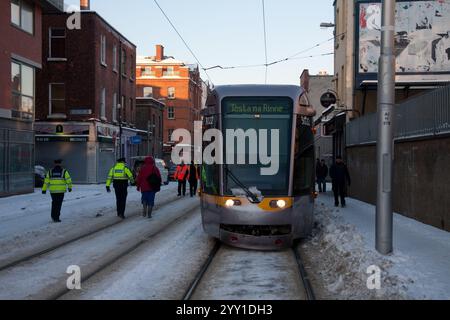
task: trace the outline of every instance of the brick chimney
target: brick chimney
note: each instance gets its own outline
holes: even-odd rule
[[[164,60],[164,47],[161,45],[156,45],[156,61],[160,62],[160,61]]]
[[[90,0],[80,0],[80,10],[90,10]]]

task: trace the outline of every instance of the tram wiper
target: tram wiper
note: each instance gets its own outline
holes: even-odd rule
[[[238,186],[244,190],[247,195],[251,200],[254,203],[259,203],[261,202],[259,198],[246,187],[231,171],[232,170],[229,170],[227,165],[225,165],[224,168],[227,174]]]

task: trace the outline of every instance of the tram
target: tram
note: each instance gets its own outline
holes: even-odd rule
[[[315,155],[313,125],[314,109],[310,104],[306,93],[300,86],[280,85],[232,85],[216,87],[207,99],[206,107],[203,111],[203,136],[216,137],[203,142],[203,152],[211,152],[210,142],[215,141],[219,147],[212,151],[214,158],[222,160],[203,164],[201,168],[201,204],[202,222],[205,232],[225,243],[237,247],[260,250],[276,250],[292,246],[294,240],[308,236],[312,232],[315,191]]]

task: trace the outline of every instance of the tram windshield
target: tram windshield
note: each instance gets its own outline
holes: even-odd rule
[[[257,197],[264,196],[279,196],[288,194],[292,128],[293,102],[291,98],[285,97],[234,97],[224,99],[222,106],[224,141],[226,168],[231,174],[239,179],[239,183],[232,179],[228,172],[224,172],[224,190],[226,195],[237,196],[248,194],[248,190]],[[239,134],[232,136],[227,133],[231,131],[237,132],[241,128],[241,136],[245,132],[245,147],[241,150],[245,153],[240,152],[238,146]],[[230,153],[230,147],[234,147],[234,160],[231,164],[226,158]],[[269,175],[263,173],[262,168],[272,168],[278,169]],[[268,165],[266,160],[262,161],[261,154],[270,157],[271,161]],[[278,144],[278,155],[274,153],[274,147],[272,141]],[[261,149],[261,144],[267,141],[267,152]],[[238,164],[238,159],[245,157],[245,164]],[[251,163],[250,159],[257,159],[256,163]],[[242,186],[246,186],[247,192]],[[278,133],[279,139],[276,139]]]

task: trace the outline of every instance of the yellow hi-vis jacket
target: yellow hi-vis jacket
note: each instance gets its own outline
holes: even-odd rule
[[[72,180],[68,171],[62,168],[53,168],[47,172],[42,189],[42,191],[47,191],[47,189],[53,194],[62,193],[67,193],[67,188],[72,189]]]
[[[109,187],[114,180],[129,180],[133,185],[134,181],[133,175],[132,173],[125,163],[117,163],[115,166],[110,169],[106,183],[106,186]]]

